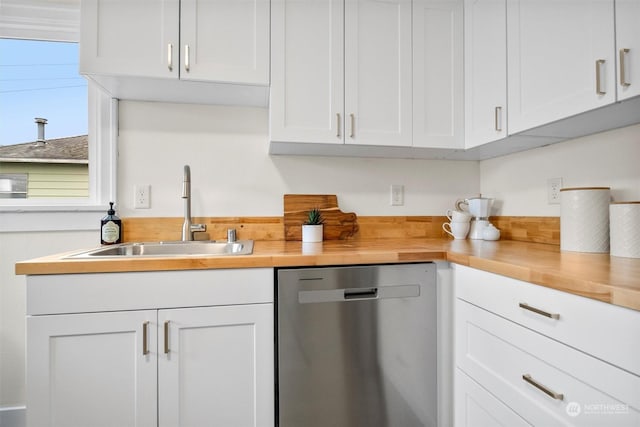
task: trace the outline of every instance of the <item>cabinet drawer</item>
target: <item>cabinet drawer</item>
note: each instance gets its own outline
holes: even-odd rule
[[[459,369],[455,369],[455,374],[455,427],[492,426],[499,426],[520,427],[531,426],[527,422],[507,406]]]
[[[463,266],[455,265],[456,296],[462,299],[568,345],[576,348],[640,376],[640,312],[591,299]],[[521,307],[521,304],[552,314],[558,314],[558,319],[552,318]]]
[[[560,343],[459,299],[456,302],[456,365],[526,420],[534,425],[635,426],[640,425],[640,377],[632,374]],[[522,377],[528,375],[531,381],[557,395],[552,397]]]

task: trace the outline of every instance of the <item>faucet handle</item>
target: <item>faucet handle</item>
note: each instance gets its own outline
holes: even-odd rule
[[[227,239],[228,243],[231,243],[236,242],[237,238],[236,233],[236,229],[228,229],[227,232]]]
[[[190,229],[191,232],[202,232],[206,231],[206,224],[191,224]]]

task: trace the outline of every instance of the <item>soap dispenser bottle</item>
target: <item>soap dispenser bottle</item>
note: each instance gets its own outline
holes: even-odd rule
[[[102,218],[101,223],[101,245],[108,245],[121,243],[122,229],[122,223],[120,218],[115,215],[115,211],[113,208],[114,202],[110,202],[110,208],[107,213],[107,215]]]

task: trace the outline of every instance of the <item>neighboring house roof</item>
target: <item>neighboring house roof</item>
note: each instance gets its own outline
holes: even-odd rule
[[[81,163],[88,164],[88,135],[75,136],[53,139],[47,139],[45,143],[39,142],[30,142],[12,145],[0,146],[0,162],[50,163]]]

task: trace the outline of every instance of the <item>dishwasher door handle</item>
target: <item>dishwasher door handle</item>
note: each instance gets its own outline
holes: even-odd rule
[[[298,291],[298,302],[301,304],[335,302],[342,303],[350,301],[363,300],[381,300],[393,298],[407,298],[420,296],[420,285],[383,285],[363,288],[346,288],[318,290],[304,290]]]
[[[378,294],[378,288],[369,288],[367,289],[345,289],[343,294],[345,300],[354,299],[368,299],[377,298]]]

